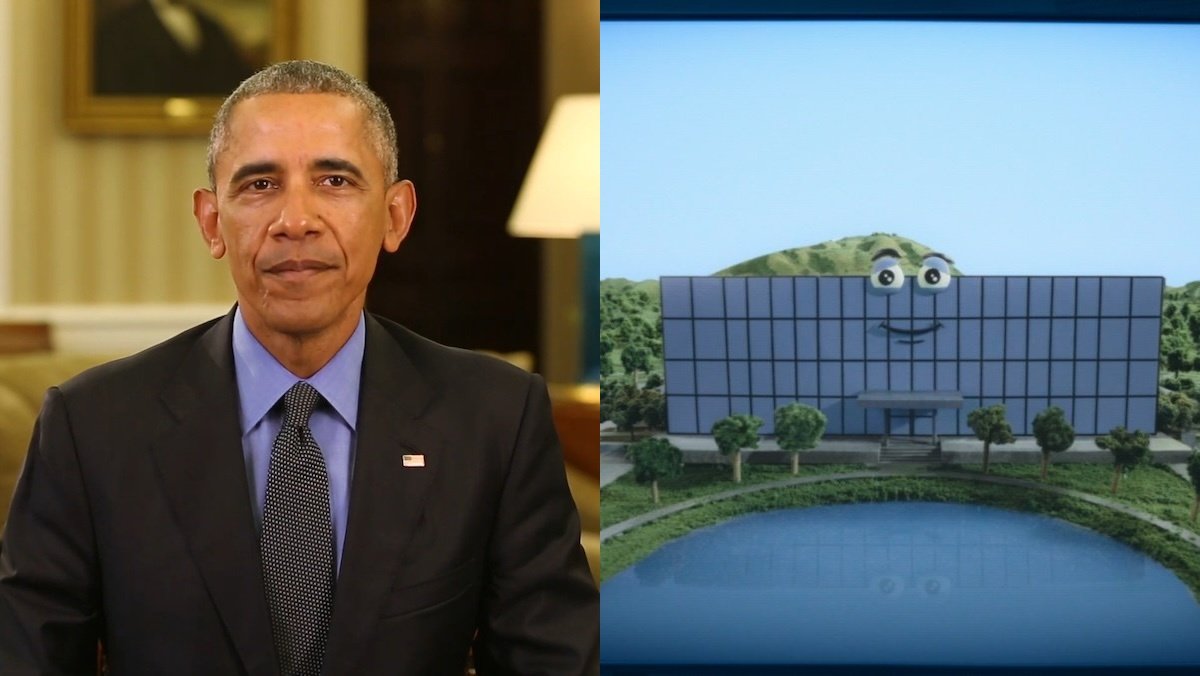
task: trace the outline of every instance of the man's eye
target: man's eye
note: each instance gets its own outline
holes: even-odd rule
[[[269,189],[271,186],[271,182],[266,179],[255,179],[251,184],[251,189],[260,191]]]
[[[326,182],[329,186],[334,187],[342,187],[348,184],[348,182],[346,178],[342,176],[331,176],[326,178]]]

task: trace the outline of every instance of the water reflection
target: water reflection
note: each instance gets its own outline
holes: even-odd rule
[[[1200,608],[1184,585],[1165,568],[1130,547],[1077,526],[1049,518],[972,505],[921,503],[887,503],[832,506],[751,515],[677,539],[602,587],[602,655],[605,663],[712,663],[749,661],[767,663],[1057,664],[1200,664]]]

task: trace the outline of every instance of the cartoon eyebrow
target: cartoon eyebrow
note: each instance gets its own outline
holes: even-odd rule
[[[872,262],[884,257],[901,258],[901,254],[894,249],[888,248],[884,248],[875,253],[872,258]]]
[[[955,263],[949,257],[943,254],[936,252],[930,252],[923,255],[922,259],[925,260],[932,257],[936,257],[941,259],[945,261],[950,264]]]

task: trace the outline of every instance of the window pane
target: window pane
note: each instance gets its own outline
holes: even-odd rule
[[[865,277],[845,277],[841,278],[842,286],[842,317],[863,317],[864,313]]]
[[[694,362],[666,361],[664,370],[665,390],[666,394],[695,394]]]
[[[719,420],[726,417],[730,414],[729,401],[723,397],[700,397],[698,401],[700,421],[699,419],[699,426],[701,430],[705,430],[711,433],[712,426]]]
[[[1133,280],[1131,307],[1131,313],[1135,315],[1158,316],[1162,306],[1162,292],[1163,280],[1156,278],[1137,278]]]
[[[797,394],[796,385],[796,370],[794,362],[774,362],[774,381],[775,395],[795,396]]]
[[[747,313],[747,287],[745,278],[735,277],[733,278],[724,278],[725,301],[726,317],[746,317]]]
[[[745,359],[749,357],[748,342],[748,323],[744,320],[730,320],[726,322],[726,333],[727,339],[726,343],[729,357],[733,359]]]
[[[1131,278],[1120,278],[1106,277],[1101,280],[1101,310],[1103,315],[1110,316],[1126,316],[1130,314],[1130,292]]]
[[[1098,356],[1099,330],[1099,321],[1095,319],[1078,319],[1075,323],[1075,358],[1084,359],[1093,359]]]
[[[770,317],[770,292],[769,279],[765,278],[747,278],[747,291],[749,299],[749,317]]]
[[[749,320],[750,357],[753,359],[770,359],[772,352],[770,329],[770,323],[766,320]]]
[[[751,393],[755,395],[774,395],[773,371],[772,362],[756,361],[750,363],[751,369]]]
[[[790,278],[777,278],[771,279],[772,316],[778,318],[791,318],[796,316],[797,305],[793,297],[793,285]],[[811,304],[813,299],[806,299]]]
[[[1026,317],[1028,314],[1028,279],[1024,277],[1011,277],[1007,279],[1007,292],[1006,315],[1010,317]]]
[[[1128,358],[1129,319],[1112,319],[1106,318],[1100,320],[1100,358],[1111,358],[1124,359]]]
[[[843,395],[842,384],[842,371],[841,364],[836,362],[821,362],[819,368],[819,374],[820,378],[819,387],[819,394],[823,397],[839,397]]]
[[[795,328],[797,335],[797,344],[796,359],[813,359],[817,358],[817,322],[814,320],[799,320],[795,322]]]
[[[725,362],[698,362],[696,366],[697,386],[697,394],[729,394],[728,373]]]
[[[691,327],[691,320],[679,320],[663,319],[664,345],[664,356],[668,359],[689,359],[693,357]]]
[[[985,277],[983,280],[983,312],[985,317],[1002,317],[1005,313],[1005,302],[1006,290],[1005,279],[1001,277]]]
[[[1138,318],[1131,320],[1131,334],[1130,357],[1136,359],[1157,359],[1159,352],[1159,336],[1160,330],[1158,318]]]
[[[674,433],[693,434],[701,432],[697,428],[695,397],[667,396],[667,412],[670,431]]]
[[[673,278],[669,277],[660,279],[660,289],[662,297],[662,314],[664,318],[677,317],[690,317],[692,313],[690,301],[691,295],[689,278]]]
[[[728,364],[730,384],[730,390],[732,394],[743,395],[750,395],[749,365],[746,361],[732,361]]]
[[[1121,362],[1100,362],[1098,380],[1098,394],[1104,396],[1127,396],[1126,377],[1127,362]]]
[[[1076,353],[1076,321],[1072,319],[1053,319],[1051,325],[1051,359],[1072,359]]]
[[[780,280],[794,289],[794,309],[790,316],[811,318],[816,316],[817,307],[816,286],[816,277],[795,277],[794,284],[788,283],[792,278],[785,278]]]
[[[1044,317],[1050,315],[1051,311],[1051,296],[1052,282],[1051,278],[1041,277],[1029,279],[1029,302],[1028,313],[1030,317]]]
[[[838,318],[841,314],[842,296],[841,277],[822,277],[817,279],[819,302],[818,310],[820,318]]]
[[[796,338],[794,322],[791,320],[772,320],[773,332],[773,357],[776,359],[785,359],[790,360],[796,358],[795,341]]]
[[[1100,282],[1099,278],[1088,277],[1077,279],[1077,312],[1079,316],[1094,316],[1099,314],[1099,298]]]
[[[1031,319],[1028,324],[1028,358],[1033,359],[1045,359],[1049,357],[1050,353],[1050,319]]]
[[[1058,277],[1053,279],[1052,290],[1053,297],[1052,302],[1053,315],[1059,317],[1067,317],[1075,315],[1075,278],[1068,278]]]
[[[725,339],[725,328],[723,320],[695,320],[695,341],[696,358],[701,359],[723,359],[727,358]]]
[[[840,359],[842,355],[842,338],[840,334],[841,324],[840,320],[829,320],[823,319],[819,321],[819,334],[818,338],[820,359]]]
[[[1024,359],[1026,355],[1026,341],[1029,339],[1026,320],[1022,319],[1007,319],[1005,329],[1006,334],[1005,341],[1006,358],[1011,359]]]
[[[724,297],[723,280],[719,278],[710,278],[698,277],[692,279],[693,308],[694,316],[699,317],[724,317]]]
[[[1030,396],[1047,396],[1049,393],[1049,366],[1048,362],[1040,361],[1030,361],[1027,366],[1027,394]]]

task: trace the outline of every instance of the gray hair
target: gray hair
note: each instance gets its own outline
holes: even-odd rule
[[[311,60],[294,60],[274,64],[259,71],[241,83],[224,101],[216,113],[207,150],[207,169],[210,186],[215,188],[215,163],[226,144],[229,120],[236,104],[253,97],[270,94],[334,94],[350,98],[359,104],[366,116],[369,136],[390,183],[398,180],[398,145],[394,123],[386,104],[361,80],[333,66]]]

